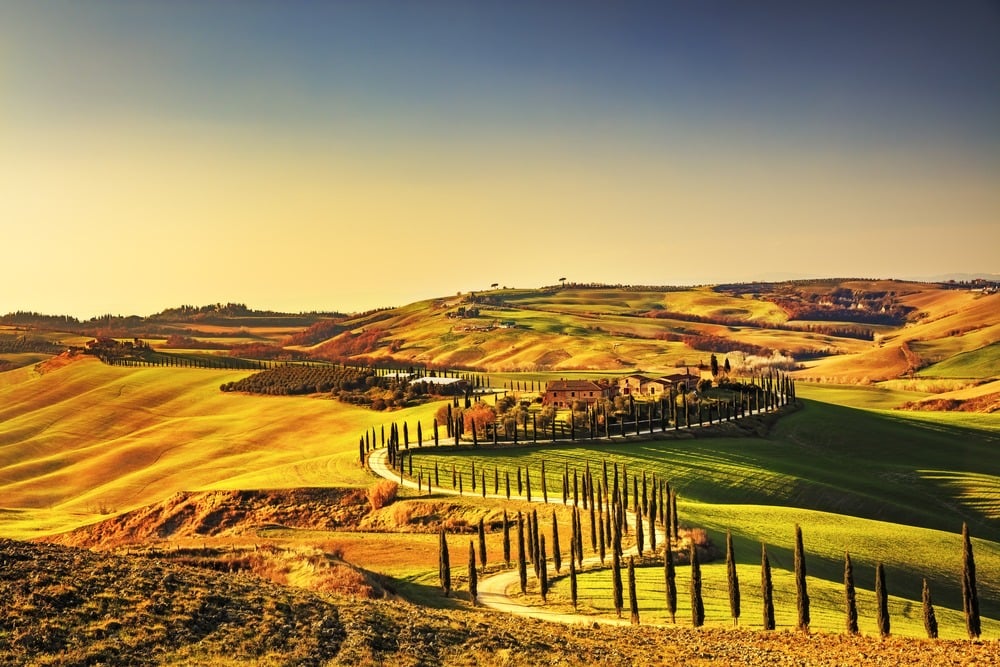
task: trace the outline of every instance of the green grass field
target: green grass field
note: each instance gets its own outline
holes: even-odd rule
[[[806,582],[810,598],[811,631],[842,633],[846,625],[843,583],[809,575]],[[733,627],[725,563],[702,564],[702,593],[706,627]],[[641,623],[669,624],[665,596],[664,572],[661,566],[636,567],[636,585]],[[890,632],[896,636],[926,637],[920,600],[894,595],[895,573],[889,565],[885,576],[889,595]],[[757,629],[763,628],[763,606],[761,592],[760,555],[758,546],[755,564],[740,564],[737,569],[741,595],[740,626]],[[615,614],[610,593],[612,586],[610,569],[588,572],[578,577],[578,602],[584,612],[611,616]],[[772,568],[773,599],[777,631],[793,630],[797,625],[796,598],[794,576],[790,570],[775,568],[773,555],[769,552]],[[878,635],[875,613],[874,575],[854,569],[860,632],[867,635]],[[937,601],[935,586],[930,583],[941,638],[960,639],[967,637],[962,610],[944,607]],[[690,567],[677,567],[676,584],[678,589],[676,624],[691,627]],[[560,577],[552,588],[560,600],[570,600],[569,577]],[[984,619],[982,627],[984,638],[1000,635],[1000,621]],[[624,580],[625,618],[629,612],[627,580]]]
[[[844,550],[852,552],[858,578],[873,579],[875,563],[883,560],[893,574],[895,595],[919,601],[921,578],[927,577],[940,604],[960,609],[959,591],[960,553],[959,531],[964,520],[975,539],[984,614],[1000,619],[1000,529],[996,522],[1000,492],[1000,420],[994,415],[947,413],[899,413],[882,410],[863,410],[830,402],[839,397],[849,404],[887,394],[874,388],[826,388],[800,390],[800,395],[814,395],[802,410],[781,419],[767,438],[696,438],[639,442],[563,443],[511,450],[453,451],[422,451],[414,456],[414,469],[431,470],[437,460],[444,486],[450,486],[451,465],[467,475],[473,463],[491,479],[494,466],[516,479],[517,468],[530,469],[534,497],[541,497],[540,466],[545,461],[550,502],[561,502],[561,478],[564,470],[582,472],[586,465],[599,474],[603,461],[627,467],[630,477],[645,472],[670,481],[680,495],[679,512],[683,524],[705,528],[718,545],[732,529],[743,564],[759,563],[760,541],[768,542],[775,568],[790,569],[793,526],[803,525],[812,574],[833,583],[841,579]],[[900,392],[888,392],[892,403]]]
[[[918,374],[923,377],[936,378],[994,378],[1000,376],[1000,342],[996,342],[979,349],[961,353],[923,369]]]

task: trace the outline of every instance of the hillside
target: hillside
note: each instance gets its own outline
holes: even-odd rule
[[[1000,291],[971,290],[960,285],[882,280],[829,279],[778,283],[756,283],[683,288],[630,286],[566,285],[535,289],[496,289],[416,302],[405,306],[353,315],[336,313],[286,314],[256,311],[239,304],[173,308],[148,317],[106,317],[80,322],[67,318],[12,314],[0,319],[11,333],[1,335],[13,346],[29,327],[40,344],[82,344],[81,335],[106,335],[147,340],[159,351],[177,355],[219,355],[265,359],[307,357],[327,360],[481,370],[492,372],[564,372],[578,369],[613,371],[640,369],[665,373],[676,366],[705,364],[712,353],[731,355],[735,361],[748,354],[768,357],[778,353],[795,359],[799,377],[828,382],[873,382],[913,375],[977,380],[993,378],[1000,372],[995,343],[1000,342]]]
[[[181,663],[307,665],[443,664],[448,665],[524,665],[541,664],[582,665],[703,664],[720,661],[736,665],[800,665],[805,654],[813,664],[991,664],[995,658],[995,644],[952,641],[935,642],[779,632],[768,634],[746,631],[640,627],[561,627],[539,621],[453,608],[418,608],[404,601],[365,600],[277,586],[247,575],[218,573],[139,556],[125,557],[67,548],[0,540],[0,591],[6,610],[0,621],[0,661],[41,664],[146,664]]]

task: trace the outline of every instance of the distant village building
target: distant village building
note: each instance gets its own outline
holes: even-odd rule
[[[665,394],[669,394],[672,388],[676,391],[680,383],[686,383],[686,387],[693,387],[697,380],[697,376],[691,376],[685,369],[685,373],[677,373],[655,378],[651,378],[640,374],[633,374],[619,379],[618,386],[619,393],[628,396],[657,398]]]
[[[548,382],[543,396],[543,405],[550,405],[556,407],[569,407],[578,402],[584,402],[591,406],[602,398],[610,398],[613,392],[613,386],[589,380],[558,380]]]
[[[619,379],[618,384],[618,390],[621,395],[640,395],[642,392],[642,386],[646,383],[650,382],[652,378],[639,374],[633,374]]]

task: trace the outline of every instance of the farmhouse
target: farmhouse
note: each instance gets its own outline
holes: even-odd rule
[[[647,383],[652,379],[644,375],[638,374],[633,374],[619,379],[618,384],[618,390],[621,395],[636,395],[640,394],[643,383]]]
[[[557,407],[569,407],[579,401],[592,404],[603,398],[609,398],[613,390],[612,386],[588,380],[559,380],[547,382],[542,404]]]

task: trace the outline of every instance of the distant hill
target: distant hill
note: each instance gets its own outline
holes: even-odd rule
[[[293,314],[254,310],[240,303],[174,307],[148,317],[102,317],[83,322],[31,313],[12,313],[0,319],[0,324],[60,329],[84,335],[147,339],[163,350],[191,350],[253,358],[304,358],[385,365],[501,371],[644,370],[657,372],[707,364],[712,354],[731,357],[732,364],[773,357],[802,377],[842,382],[874,381],[911,376],[930,366],[989,346],[1000,339],[1000,296],[990,290],[969,290],[968,284],[846,278],[825,278],[790,281],[737,283],[697,287],[566,284],[533,289],[499,289],[467,293],[350,315],[333,312]],[[985,363],[963,365],[974,370],[971,379],[989,379],[997,374],[986,357]]]

